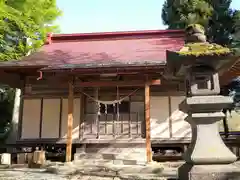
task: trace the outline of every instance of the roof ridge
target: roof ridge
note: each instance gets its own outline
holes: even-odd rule
[[[182,36],[184,36],[184,31],[182,30],[141,30],[139,31],[124,31],[106,32],[100,32],[84,33],[80,33],[62,34],[52,34],[51,39],[51,40],[58,41],[70,40],[87,39],[92,39],[97,38],[102,39],[109,38],[113,38],[120,37],[118,38],[125,37],[144,36],[154,36],[158,35],[169,36],[169,37],[177,35]]]

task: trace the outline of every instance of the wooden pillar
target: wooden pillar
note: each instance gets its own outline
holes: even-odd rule
[[[70,162],[71,161],[72,151],[72,138],[73,122],[73,104],[74,96],[73,98],[74,94],[73,87],[73,82],[71,79],[69,82],[69,87],[68,104],[68,117],[67,126],[68,124],[67,133],[67,139],[66,156],[66,162]]]
[[[169,135],[171,139],[173,137],[172,128],[172,109],[171,96],[168,96],[168,105],[169,119]]]
[[[150,88],[148,83],[146,83],[145,86],[145,113],[146,129],[146,151],[147,161],[148,163],[152,161],[152,157],[151,152],[152,152],[151,147],[151,139],[150,132],[151,134],[150,130],[151,132],[150,125]]]
[[[97,139],[101,138],[99,136],[100,129],[99,122],[99,112],[98,112],[100,107],[99,106],[98,102],[95,102],[95,116],[96,114],[95,119],[95,126],[94,124],[95,128],[94,128],[96,132],[93,133],[96,133],[96,137]],[[97,101],[99,98],[99,89],[97,88],[95,88],[95,96],[94,96]],[[92,128],[91,126],[91,132],[92,130],[93,126]]]

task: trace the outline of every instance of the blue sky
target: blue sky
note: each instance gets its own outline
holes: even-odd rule
[[[119,31],[138,30],[146,30],[165,29],[165,27],[162,23],[161,16],[161,11],[164,0],[102,0],[57,0],[57,4],[59,8],[63,11],[63,16],[58,19],[57,22],[60,25],[61,33],[72,33],[95,32]],[[240,9],[240,0],[232,0],[232,7],[236,9]]]

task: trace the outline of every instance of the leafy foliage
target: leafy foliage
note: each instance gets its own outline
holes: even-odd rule
[[[53,24],[56,18],[61,15],[61,11],[57,7],[56,0],[0,0],[0,61],[16,60],[26,55],[31,51],[37,50],[45,41],[46,36],[47,38],[47,33],[52,32],[57,32],[59,27]],[[0,85],[0,140],[5,137],[6,133],[10,130],[11,126],[11,122],[12,114],[14,103],[14,95],[15,91],[8,87]]]
[[[238,53],[240,53],[240,20],[236,20],[236,22],[234,26],[235,31],[232,36],[232,41],[231,48],[233,49]]]
[[[60,14],[61,16],[61,11],[57,8],[56,4],[56,0],[39,0],[35,1],[31,0],[0,0],[0,61],[6,61],[14,59],[18,59],[27,54],[31,50],[35,50],[41,46],[44,43],[47,33],[57,31],[58,27],[54,25],[54,21]]]
[[[7,86],[1,86],[0,91],[0,127],[0,140],[4,138],[8,135],[8,133],[11,128],[11,122],[12,114],[14,103],[15,94],[15,90]]]
[[[214,42],[221,45],[229,45],[233,43],[233,39],[232,35],[238,32],[239,30],[236,25],[240,20],[240,12],[237,10],[230,9],[231,0],[165,0],[162,11],[162,18],[165,25],[168,25],[168,29],[183,29],[188,25],[197,23],[202,25],[206,28],[206,33],[210,42]]]

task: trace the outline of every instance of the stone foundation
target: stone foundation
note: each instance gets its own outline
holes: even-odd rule
[[[76,152],[74,156],[74,161],[78,161],[85,160],[94,161],[117,164],[132,165],[136,164],[137,165],[142,165],[146,164],[146,145],[145,143],[141,144],[120,144],[114,143],[116,144],[97,144],[85,145],[84,147],[78,148],[77,147]]]
[[[220,165],[194,165],[184,164],[184,165],[180,167],[178,172],[179,178],[179,179],[184,180],[239,180],[240,178],[240,168],[232,164]]]

